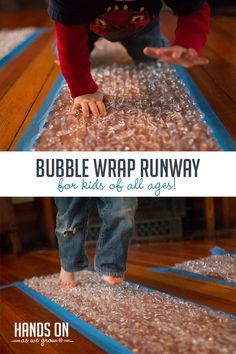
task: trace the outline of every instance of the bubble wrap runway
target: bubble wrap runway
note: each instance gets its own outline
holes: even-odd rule
[[[204,258],[193,260],[188,261],[181,263],[176,264],[172,267],[183,270],[208,276],[219,279],[225,280],[231,282],[236,282],[236,256],[224,255],[226,256],[211,256]]]
[[[15,48],[21,43],[34,32],[35,32],[35,28],[31,27],[26,27],[28,28],[23,28],[11,30],[6,29],[0,30],[0,59],[1,59],[5,56],[11,51]]]
[[[115,287],[105,284],[98,274],[86,271],[78,272],[78,279],[81,283],[76,288],[68,289],[57,287],[58,274],[32,278],[24,281],[28,286],[52,300],[80,318],[108,335],[128,348],[137,353],[149,354],[162,353],[170,354],[177,353],[210,353],[214,354],[221,353],[236,353],[236,338],[235,334],[236,328],[236,320],[228,315],[214,311],[204,306],[198,306],[189,302],[185,302],[166,294],[157,292],[150,292],[136,285],[125,282],[121,287]]]
[[[112,100],[106,103],[107,115],[99,118],[91,117],[83,118],[81,114],[71,114],[70,110],[72,102],[67,86],[63,86],[47,118],[45,126],[34,146],[34,150],[40,151],[70,151],[74,150],[85,151],[163,151],[168,150],[172,151],[187,150],[197,151],[220,150],[219,146],[205,122],[201,113],[195,106],[193,100],[189,95],[186,88],[177,75],[174,68],[167,64],[156,61],[152,62],[135,64],[126,59],[123,48],[116,44],[110,44],[106,41],[100,40],[93,55],[94,68],[93,76],[104,92],[112,96]],[[102,62],[107,64],[109,56],[112,63],[117,58],[118,63],[110,65],[101,65]]]

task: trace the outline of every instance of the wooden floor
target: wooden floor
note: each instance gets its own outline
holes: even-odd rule
[[[33,43],[18,57],[12,62],[1,72],[0,79],[0,150],[4,151],[13,150],[25,129],[40,106],[57,76],[59,71],[57,65],[55,65],[51,48],[54,41],[54,36],[53,31],[42,35],[37,41]],[[211,25],[211,30],[207,44],[202,53],[204,55],[210,59],[210,65],[203,67],[197,67],[190,70],[190,73],[201,90],[234,139],[236,139],[236,126],[235,122],[236,98],[236,20],[232,18],[221,17],[217,16],[212,18]],[[27,26],[47,27],[52,25],[47,16],[46,11],[30,11],[24,12],[1,13],[0,18],[1,27],[13,28]],[[161,17],[162,23],[162,31],[169,39],[173,38],[176,19],[169,13],[163,13]]]
[[[203,241],[195,241],[168,243],[159,243],[143,245],[132,245],[130,249],[128,267],[126,279],[136,283],[144,285],[188,299],[192,300],[200,304],[209,305],[221,310],[236,313],[236,292],[235,288],[211,282],[179,276],[172,274],[160,274],[147,271],[147,267],[171,266],[178,262],[208,256],[210,248],[217,244],[226,250],[231,251],[236,251],[236,239],[231,238],[223,239],[214,239]],[[27,347],[27,352],[34,353],[44,353],[45,349],[36,344],[27,345],[16,343],[11,343],[13,336],[13,322],[32,322],[37,321],[54,323],[59,320],[49,312],[23,294],[21,291],[14,288],[6,288],[0,290],[1,294],[1,338],[2,353],[6,354],[11,353],[25,353]],[[37,251],[19,256],[8,255],[1,257],[1,285],[5,285],[17,281],[21,281],[26,278],[58,272],[59,268],[59,263],[57,251],[47,251]],[[47,353],[75,353],[79,354],[96,353],[102,353],[103,351],[70,328],[70,339],[74,341],[73,343],[53,344],[47,344]],[[88,248],[88,254],[93,265],[94,248]]]

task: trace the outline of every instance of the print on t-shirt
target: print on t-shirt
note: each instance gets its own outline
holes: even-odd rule
[[[125,1],[121,0],[117,0],[112,2],[107,8],[106,12],[96,17],[93,23],[90,24],[90,30],[98,35],[106,38],[112,41],[117,41],[121,40],[130,35],[143,29],[147,25],[152,22],[154,16],[147,11],[144,4],[140,3],[140,1],[133,0]]]

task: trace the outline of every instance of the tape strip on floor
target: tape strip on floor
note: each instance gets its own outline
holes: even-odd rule
[[[236,151],[236,143],[231,136],[221,121],[211,107],[206,99],[201,92],[196,84],[188,73],[187,70],[182,67],[176,65],[175,68],[177,73],[188,89],[192,98],[193,98],[197,107],[204,115],[204,119],[207,124],[211,129],[216,140],[223,150],[228,151]]]
[[[193,278],[209,281],[225,285],[227,286],[236,287],[236,283],[234,282],[230,282],[225,280],[219,279],[204,275],[188,271],[180,269],[174,268],[168,268],[162,267],[152,268],[152,267],[147,269],[152,272],[162,273],[175,274]]]
[[[119,354],[117,353],[125,354],[129,354],[133,353],[132,351],[122,345],[118,342],[86,322],[82,320],[70,312],[66,310],[51,300],[32,289],[22,282],[17,282],[15,283],[9,284],[6,286],[1,286],[0,289],[15,287],[31,298],[63,321],[68,322],[70,326],[76,330],[76,331],[107,352],[113,354]],[[216,309],[208,306],[197,304],[192,301],[187,300],[176,296],[170,296],[184,302],[191,303],[200,308],[204,307],[212,310],[216,312],[231,316],[229,317],[235,320],[236,316]],[[139,286],[138,288],[143,289],[147,291],[154,292],[165,295],[166,294],[155,289],[148,288],[143,286]]]
[[[215,277],[202,274],[197,272],[197,268],[195,272],[189,271],[185,269],[183,269],[172,267],[151,267],[147,269],[153,272],[175,274],[193,278],[209,281],[225,285],[227,286],[236,287],[236,282],[222,279],[219,279]],[[223,248],[216,246],[214,246],[214,247],[210,249],[210,255],[214,257],[231,256],[236,256],[236,252],[228,252],[223,249]],[[197,259],[193,260],[192,261],[192,262],[197,261]],[[204,258],[199,259],[204,261]],[[177,265],[181,265],[181,262],[180,264]]]
[[[32,33],[24,40],[7,54],[4,57],[0,59],[0,69],[4,69],[6,66],[8,64],[15,58],[25,50],[28,46],[42,35],[46,30],[44,29],[38,29]]]

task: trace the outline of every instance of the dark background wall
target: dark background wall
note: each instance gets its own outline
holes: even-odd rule
[[[158,236],[156,240],[167,241],[176,240],[203,239],[207,237],[225,237],[231,235],[236,234],[236,198],[139,198],[139,206],[136,217],[136,222],[137,228],[142,223],[141,228],[145,232],[151,228],[152,236]],[[54,229],[55,225],[56,209],[52,198],[0,198],[0,234],[1,252],[12,252],[14,244],[14,237],[12,243],[11,232],[16,230],[23,251],[51,247],[56,247],[56,241]],[[94,228],[95,240],[97,237],[98,229],[96,229],[100,223],[95,204],[90,217],[90,225]],[[150,235],[146,235],[148,242],[153,240]],[[211,208],[213,207],[214,211],[211,216]],[[206,211],[206,206],[209,210],[209,201],[210,203],[210,210]],[[160,231],[159,235],[152,234],[154,233]],[[148,222],[152,224],[147,225]]]
[[[46,8],[48,0],[0,0],[0,10],[12,10],[29,9]],[[231,16],[235,16],[236,14],[236,7],[235,0],[209,0],[209,2],[212,8],[213,13]]]
[[[17,10],[33,9],[42,8],[47,6],[47,1],[45,0],[0,0],[0,10]]]

